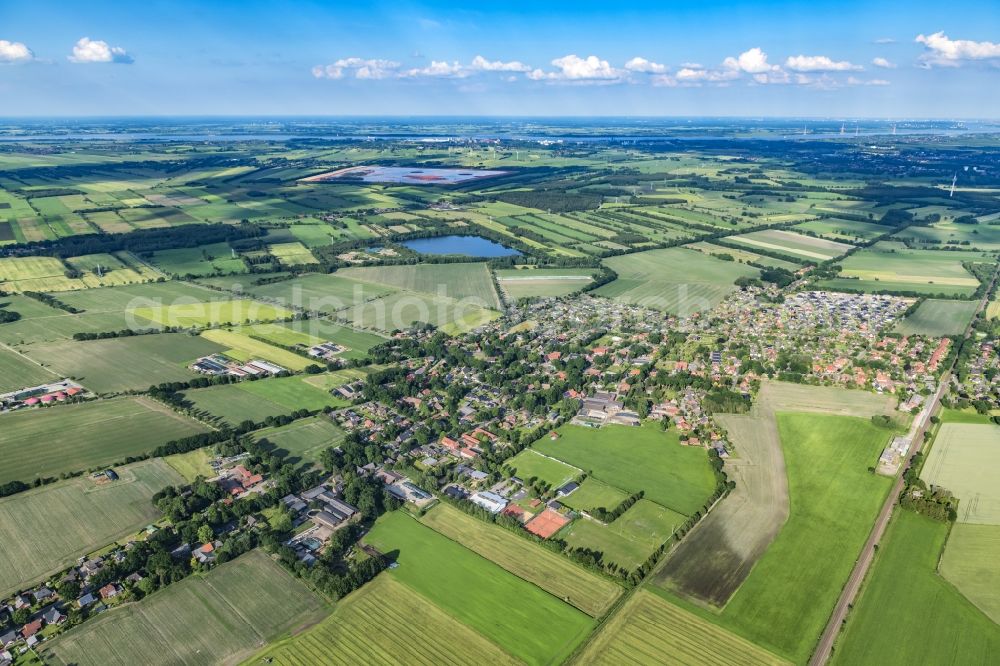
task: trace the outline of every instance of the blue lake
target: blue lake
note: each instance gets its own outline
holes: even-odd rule
[[[479,236],[469,236],[451,235],[439,237],[408,240],[400,243],[406,247],[421,254],[446,255],[459,255],[473,257],[499,257],[520,255],[520,252]]]

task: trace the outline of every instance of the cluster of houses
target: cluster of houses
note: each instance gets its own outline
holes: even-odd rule
[[[64,379],[60,381],[20,389],[11,392],[0,394],[0,408],[7,410],[13,410],[30,407],[64,402],[68,400],[89,396],[86,389],[78,383],[68,379]]]
[[[237,498],[252,492],[264,492],[268,486],[262,474],[249,472],[242,464],[238,464],[221,472],[215,481],[232,497]]]
[[[289,494],[282,498],[281,503],[292,517],[295,527],[308,523],[312,524],[307,529],[299,530],[288,543],[296,552],[299,559],[310,565],[314,562],[317,554],[332,534],[353,519],[358,513],[358,509],[344,501],[333,484],[322,484],[297,494]]]
[[[572,422],[575,424],[593,427],[608,424],[614,424],[632,426],[640,425],[639,415],[634,411],[625,409],[624,403],[619,399],[617,394],[605,391],[597,391],[591,396],[582,398],[580,410]]]
[[[247,362],[236,361],[221,354],[213,354],[198,359],[189,365],[189,369],[201,374],[213,376],[222,376],[226,375],[236,377],[262,376],[277,375],[288,371],[285,367],[259,359],[254,359]]]
[[[973,402],[982,403],[982,407],[993,409],[1000,407],[1000,356],[997,352],[997,342],[991,335],[977,342],[973,352],[964,363],[957,374],[953,379],[959,398]]]

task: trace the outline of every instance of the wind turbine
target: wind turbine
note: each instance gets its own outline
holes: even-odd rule
[[[844,135],[845,133],[845,131],[846,123],[842,123],[842,125],[840,129],[840,135]]]

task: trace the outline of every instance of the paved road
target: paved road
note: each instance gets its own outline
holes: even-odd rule
[[[868,539],[844,588],[831,617],[810,660],[810,666],[823,666],[829,659],[835,642],[874,557],[876,546],[882,538],[887,527],[898,498],[903,489],[904,483],[901,474],[897,474],[894,484],[878,516]],[[905,460],[901,464],[900,469],[905,470],[922,447],[925,433],[930,422],[930,416],[938,411],[941,399],[951,382],[951,373],[954,368],[954,364],[943,373],[936,391],[915,419],[910,432],[911,444]],[[997,279],[995,272],[991,283],[979,305],[977,313],[986,307]],[[964,337],[968,338],[971,332],[971,321],[964,333]]]

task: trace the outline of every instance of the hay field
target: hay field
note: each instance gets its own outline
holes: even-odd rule
[[[261,552],[254,550],[203,575],[192,576],[159,591],[138,603],[116,608],[45,645],[43,654],[51,663],[82,666],[119,664],[123,666],[140,663],[149,665],[230,663],[249,656],[271,639],[320,619],[325,611],[324,603],[302,583]]]
[[[997,481],[997,472],[1000,468],[1000,426],[956,423],[943,423],[939,430],[921,473],[921,478],[928,483],[940,486],[952,492],[960,501],[958,509],[958,521],[964,523],[1000,525],[1000,485]]]
[[[910,664],[992,664],[1000,652],[1000,628],[935,572],[940,554],[948,534],[948,525],[906,510],[897,510],[882,541],[876,558],[844,629],[836,644],[831,663],[835,665],[874,664],[889,666],[906,666]]]
[[[398,567],[385,574],[410,587],[453,617],[477,631],[515,656],[531,664],[557,663],[563,660],[592,629],[595,621],[584,613],[418,522],[405,513],[397,511],[382,516],[365,538],[365,542],[384,553],[398,553]]]
[[[222,347],[205,338],[179,333],[154,334],[86,341],[59,341],[25,346],[22,350],[25,354],[61,376],[75,378],[88,388],[99,393],[112,393],[133,390],[144,390],[155,384],[174,381],[188,381],[197,375],[186,366],[198,357],[221,351]]]
[[[56,372],[49,370],[14,350],[0,347],[0,392],[6,392],[36,385],[46,382],[62,379]]]
[[[272,644],[253,658],[252,663],[271,663],[281,666],[302,666],[321,663],[348,666],[363,664],[390,666],[403,663],[424,666],[479,663],[511,666],[522,663],[475,631],[443,611],[417,592],[389,575],[381,575],[338,603],[333,613],[316,626],[298,635]]]
[[[941,575],[950,582],[967,598],[995,622],[1000,625],[1000,567],[997,567],[997,555],[1000,551],[1000,525],[987,525],[959,523],[952,527],[939,565]]]
[[[640,589],[628,601],[600,630],[581,653],[577,663],[584,665],[602,665],[667,663],[691,666],[729,666],[736,663],[745,666],[779,665],[789,663],[746,640],[659,597],[648,590]]]
[[[612,581],[579,566],[567,558],[543,548],[502,528],[472,517],[446,504],[440,504],[421,518],[422,523],[504,568],[519,577],[532,583],[594,617],[601,616],[622,593],[622,588]]]
[[[78,557],[127,535],[158,518],[159,513],[151,502],[152,496],[164,487],[182,482],[182,478],[161,460],[148,460],[117,469],[120,479],[114,483],[99,485],[85,477],[63,481],[0,499],[0,595],[4,596],[70,564]]]
[[[938,300],[928,299],[923,302],[914,313],[897,323],[893,331],[905,335],[922,335],[938,337],[962,334],[977,311],[978,302],[972,301]]]
[[[127,457],[145,453],[168,441],[204,432],[206,428],[196,421],[175,413],[163,405],[144,397],[135,397],[55,406],[21,411],[0,415],[0,467],[0,483],[15,480],[29,482],[36,478],[56,476],[63,472],[77,471],[114,463]]]
[[[378,284],[404,290],[447,297],[458,300],[466,299],[485,308],[499,308],[500,304],[488,266],[484,263],[427,264],[398,266],[354,267],[340,269],[336,275],[365,282]]]
[[[735,288],[734,281],[741,276],[755,277],[759,275],[759,270],[734,262],[727,262],[697,251],[684,248],[669,248],[607,258],[603,262],[618,274],[618,279],[595,290],[593,294],[682,316],[714,307]]]

